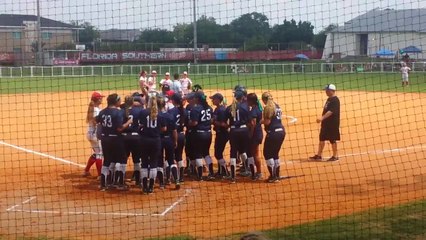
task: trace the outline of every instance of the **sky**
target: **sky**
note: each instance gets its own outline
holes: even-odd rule
[[[315,26],[314,33],[333,23],[341,25],[353,18],[375,8],[409,9],[418,8],[426,8],[426,0],[356,0],[265,0],[197,0],[197,18],[203,15],[215,18],[218,23],[223,24],[229,23],[234,19],[244,14],[256,11],[264,14],[268,17],[270,25],[282,23],[284,19],[291,19],[309,21]],[[66,22],[74,20],[90,22],[101,30],[114,28],[129,29],[162,28],[171,30],[178,23],[190,23],[193,18],[192,12],[193,0],[61,0],[40,0],[40,7],[42,16],[56,20]],[[0,13],[27,14],[36,14],[36,0],[0,0]]]

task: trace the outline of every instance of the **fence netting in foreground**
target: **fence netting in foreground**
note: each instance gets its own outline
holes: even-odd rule
[[[0,110],[0,238],[131,239],[366,239],[421,238],[424,234],[425,163],[426,155],[425,62],[425,1],[406,1],[403,6],[390,2],[370,3],[336,1],[179,1],[85,1],[7,0],[0,3]]]

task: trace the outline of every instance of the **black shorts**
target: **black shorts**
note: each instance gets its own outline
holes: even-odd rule
[[[230,147],[231,145],[230,156],[232,158],[237,158],[238,154],[242,154],[247,152],[247,148],[249,144],[249,133],[248,128],[240,128],[238,129],[231,129],[230,134]]]
[[[319,138],[320,141],[329,141],[332,143],[333,143],[340,140],[340,132],[338,127],[321,127]]]
[[[274,159],[274,160],[279,159],[279,153],[280,151],[285,138],[285,132],[281,131],[283,132],[272,132],[267,134],[265,140],[263,150],[263,152],[265,160]]]
[[[141,154],[142,168],[157,168],[159,160],[161,159],[161,141],[160,137],[153,138],[145,137],[141,137]]]
[[[198,159],[203,158],[210,155],[209,152],[212,140],[212,136],[211,132],[195,132],[190,135],[190,140],[193,145],[191,146],[193,147],[192,152],[194,159]]]
[[[216,132],[215,142],[214,147],[214,154],[216,159],[219,160],[224,158],[223,155],[224,150],[226,146],[226,144],[229,140],[229,133],[224,131],[220,132]]]
[[[122,138],[118,136],[119,137],[103,137],[101,141],[101,143],[103,151],[104,159],[103,166],[109,167],[110,163],[125,163],[125,159],[126,159],[124,142]]]

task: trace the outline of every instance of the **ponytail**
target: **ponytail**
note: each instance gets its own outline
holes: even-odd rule
[[[266,92],[262,94],[262,100],[264,100],[266,102],[265,107],[263,114],[263,117],[266,119],[271,119],[275,114],[276,110],[276,106],[273,100],[272,95],[268,92]]]
[[[207,101],[206,96],[207,95],[203,95],[200,100],[201,104],[205,109],[210,108],[210,106]]]
[[[156,120],[158,115],[158,109],[157,96],[154,96],[150,97],[149,107],[150,109],[150,116],[151,120]]]
[[[95,102],[92,100],[91,100],[88,106],[87,114],[86,119],[86,123],[90,123],[94,121],[94,115],[93,117],[94,112]]]
[[[236,117],[237,105],[237,101],[234,97],[234,99],[230,107],[231,111],[231,114],[234,119]]]

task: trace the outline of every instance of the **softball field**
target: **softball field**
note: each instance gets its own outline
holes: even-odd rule
[[[319,125],[314,121],[321,113],[326,97],[322,91],[296,91],[271,91],[286,116],[285,123],[287,134],[281,153],[282,173],[290,177],[276,184],[268,184],[262,181],[255,182],[239,177],[237,184],[231,185],[228,181],[198,182],[187,180],[179,191],[155,189],[154,195],[142,195],[140,189],[134,188],[126,192],[99,192],[96,177],[84,178],[80,176],[91,150],[85,135],[86,130],[85,117],[90,92],[68,92],[1,95],[0,142],[0,183],[0,235],[8,238],[48,236],[78,239],[141,238],[186,235],[202,239],[224,238],[235,233],[255,231],[280,227],[323,219],[376,207],[393,205],[423,198],[426,192],[426,94],[410,93],[337,91],[341,104],[341,125],[342,141],[338,144],[340,161],[333,163],[308,161],[308,157],[316,152],[318,141]],[[226,90],[228,104],[231,100],[231,91]],[[325,155],[329,156],[331,146],[327,145]],[[121,96],[132,92],[119,90]],[[229,147],[225,153],[229,162]],[[130,159],[128,169],[133,170]],[[266,164],[262,170],[266,176]],[[92,168],[93,177],[96,171]],[[210,95],[213,91],[205,91]]]

